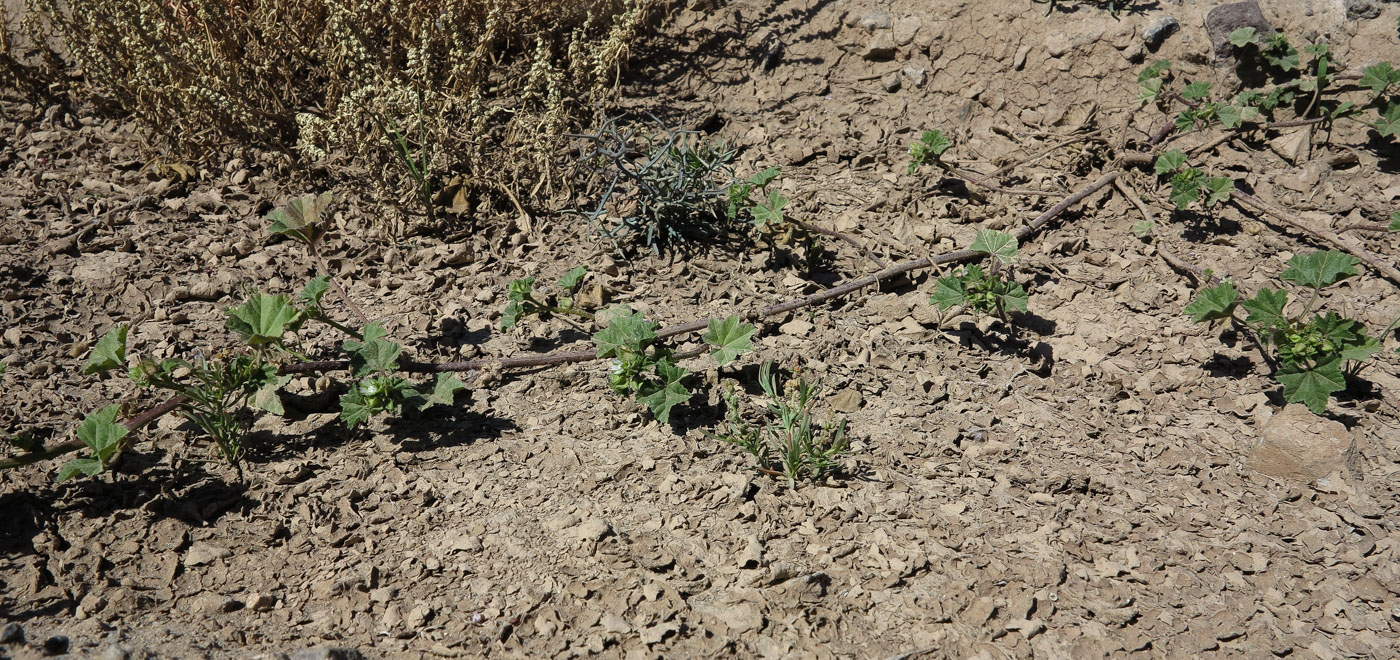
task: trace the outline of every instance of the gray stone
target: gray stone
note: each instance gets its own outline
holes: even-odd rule
[[[871,32],[880,29],[889,29],[892,24],[891,15],[886,12],[873,11],[865,14],[861,17],[858,24],[861,28]]]
[[[1180,25],[1176,18],[1169,16],[1164,16],[1155,21],[1144,29],[1143,37],[1145,43],[1149,48],[1156,49],[1170,36],[1179,30]]]
[[[882,78],[882,85],[885,91],[892,93],[897,91],[902,87],[902,82],[898,73],[891,73]]]
[[[42,645],[42,653],[46,656],[53,656],[62,655],[68,653],[70,646],[70,641],[68,637],[64,635],[55,635],[45,640]]]
[[[1345,479],[1351,478],[1350,463],[1354,457],[1354,439],[1343,424],[1312,414],[1306,406],[1299,404],[1289,404],[1280,412],[1272,416],[1263,424],[1259,443],[1251,450],[1248,460],[1250,469],[1276,478],[1310,482],[1338,473]]]
[[[1368,19],[1374,19],[1380,16],[1381,10],[1379,3],[1375,0],[1344,0],[1344,6],[1346,10],[1346,15],[1349,20]]]
[[[25,639],[24,629],[21,624],[12,622],[0,627],[0,644],[24,643]]]
[[[897,53],[897,48],[889,31],[881,31],[873,36],[861,53],[862,58],[869,61],[887,61],[893,59]]]
[[[1214,56],[1217,64],[1233,63],[1234,48],[1229,41],[1229,35],[1236,29],[1253,26],[1261,36],[1272,34],[1274,30],[1272,26],[1264,17],[1256,1],[1250,1],[1222,5],[1210,10],[1206,17],[1207,33],[1212,44]]]

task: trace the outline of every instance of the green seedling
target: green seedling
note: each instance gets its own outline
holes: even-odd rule
[[[1275,348],[1279,366],[1273,377],[1284,387],[1284,398],[1289,402],[1302,402],[1316,414],[1323,414],[1332,393],[1345,389],[1347,376],[1355,376],[1366,359],[1379,349],[1379,342],[1367,336],[1365,325],[1330,311],[1321,314],[1315,307],[1322,290],[1356,275],[1357,259],[1341,252],[1329,250],[1297,255],[1289,260],[1289,267],[1280,277],[1309,291],[1307,301],[1296,313],[1288,314],[1289,294],[1284,290],[1262,289],[1252,298],[1243,301],[1233,283],[1228,280],[1201,290],[1185,311],[1196,322],[1237,321],[1254,332],[1263,345]],[[1242,321],[1236,313],[1241,307],[1248,314]]]
[[[952,171],[952,166],[942,161],[941,156],[952,146],[952,142],[938,130],[923,131],[920,139],[912,143],[909,149],[910,160],[907,171],[908,175],[916,173],[919,167],[926,164],[931,164],[946,171]]]
[[[378,414],[402,415],[406,412],[414,416],[435,405],[451,405],[456,393],[466,388],[452,373],[439,373],[431,384],[422,387],[396,374],[401,348],[398,344],[385,340],[386,332],[379,324],[371,323],[364,328],[363,341],[347,340],[342,344],[343,350],[350,355],[353,374],[360,381],[340,398],[342,420],[350,429]]]
[[[820,384],[802,376],[795,382],[780,383],[772,372],[772,362],[765,362],[760,368],[759,383],[768,400],[765,414],[759,423],[751,423],[744,415],[744,403],[737,394],[733,381],[726,381],[721,396],[727,407],[725,422],[710,436],[736,446],[756,459],[755,469],[762,473],[786,479],[792,488],[799,480],[821,481],[838,471],[840,460],[850,452],[847,434],[848,421],[844,418],[818,423],[814,410],[822,389]]]
[[[619,306],[608,310],[608,326],[592,336],[599,358],[611,358],[609,373],[609,386],[617,395],[632,398],[646,405],[658,421],[669,423],[672,408],[691,399],[692,393],[681,381],[689,372],[677,364],[678,356],[670,349],[656,345],[658,325],[625,306]],[[701,338],[712,347],[711,354],[718,364],[723,365],[752,350],[751,338],[755,330],[752,325],[741,323],[736,315],[722,320],[710,319],[708,332]]]
[[[506,330],[516,326],[522,318],[532,315],[559,314],[569,315],[592,321],[595,315],[579,307],[578,294],[588,270],[586,266],[581,265],[569,271],[556,282],[561,292],[558,296],[545,296],[534,290],[535,277],[514,280],[510,283],[508,296],[509,301],[503,311],[500,326],[501,330]]]
[[[1154,170],[1159,177],[1170,176],[1171,200],[1177,208],[1183,210],[1200,201],[1206,208],[1213,208],[1222,203],[1229,200],[1236,185],[1231,178],[1208,176],[1196,169],[1185,166],[1186,158],[1185,154],[1178,150],[1170,150],[1160,155],[1154,163]]]
[[[989,314],[1008,322],[1012,311],[1027,312],[1027,295],[1022,285],[1004,278],[1002,271],[1018,261],[1018,241],[1010,234],[994,230],[980,230],[970,249],[993,257],[991,269],[987,271],[975,264],[963,267],[952,275],[939,278],[935,292],[930,299],[942,312],[959,305],[977,315]]]
[[[800,260],[796,259],[806,272],[813,272],[830,260],[831,254],[823,247],[822,236],[802,223],[790,220],[784,209],[790,201],[778,189],[768,189],[781,173],[778,167],[769,167],[745,180],[735,182],[729,189],[728,217],[732,220],[737,220],[743,215],[747,215],[758,235],[776,247],[788,249],[793,256],[800,252]]]

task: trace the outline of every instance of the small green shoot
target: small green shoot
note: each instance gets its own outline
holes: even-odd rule
[[[953,144],[940,130],[923,131],[919,140],[912,143],[909,149],[910,160],[907,173],[914,174],[920,166],[931,163],[945,170],[949,167],[941,161],[941,157]]]
[[[755,425],[744,416],[744,403],[740,398],[732,381],[726,381],[721,393],[727,409],[725,422],[710,436],[736,446],[754,458],[758,472],[786,479],[790,487],[795,487],[798,481],[820,482],[837,472],[842,458],[849,454],[848,420],[841,418],[818,423],[814,409],[822,389],[820,384],[800,375],[797,383],[780,383],[774,375],[771,361],[760,366],[759,383],[769,401],[763,419]]]
[[[546,296],[535,291],[534,286],[536,278],[523,278],[512,281],[508,288],[508,302],[502,313],[500,329],[504,331],[516,326],[524,317],[534,315],[562,314],[589,320],[594,318],[593,313],[583,310],[578,299],[578,294],[588,270],[586,266],[581,265],[572,269],[559,278],[556,283],[561,291],[558,295]]]
[[[962,306],[978,315],[989,314],[1008,322],[1012,311],[1027,312],[1027,294],[1020,283],[1004,279],[1001,275],[1001,268],[1015,263],[1018,259],[1018,246],[1016,238],[1010,234],[994,230],[982,230],[978,234],[970,249],[993,256],[992,270],[987,271],[975,264],[963,267],[952,275],[939,278],[931,302],[939,307],[941,312],[957,306]]]

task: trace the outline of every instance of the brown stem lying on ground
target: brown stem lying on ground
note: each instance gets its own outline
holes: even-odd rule
[[[1315,238],[1352,255],[1368,266],[1394,283],[1400,286],[1400,271],[1393,266],[1379,262],[1372,253],[1361,247],[1346,242],[1334,234],[1307,225],[1292,217],[1287,213],[1252,195],[1235,189],[1232,193],[1232,200],[1272,217],[1276,220],[1306,233]]]
[[[853,293],[861,289],[910,272],[935,266],[973,260],[986,255],[970,250],[957,250],[940,255],[903,262],[833,288],[790,301],[769,305],[745,314],[748,319],[771,317]],[[399,362],[400,371],[412,373],[465,372],[487,369],[514,369],[582,362],[599,359],[593,349],[548,355],[436,363],[409,361]],[[1114,171],[1101,177],[1043,213],[1013,235],[1022,242],[1069,208],[1117,180],[1122,172]],[[0,470],[31,464],[83,449],[85,445],[79,440],[70,440],[39,451],[0,461]],[[178,395],[130,419],[125,425],[129,432],[138,430],[157,418],[176,409],[185,399]],[[346,369],[350,365],[348,359],[288,364],[279,369],[279,374],[311,373]],[[657,333],[661,339],[707,329],[709,318],[668,326]],[[680,354],[676,357],[691,357],[704,351],[700,349]]]

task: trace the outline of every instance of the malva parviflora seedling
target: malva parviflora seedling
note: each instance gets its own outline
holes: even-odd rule
[[[573,316],[590,321],[595,317],[592,313],[582,308],[578,295],[588,271],[587,267],[580,265],[569,271],[559,278],[556,283],[560,291],[558,295],[546,295],[535,290],[536,277],[522,278],[512,281],[508,288],[508,302],[502,313],[500,328],[506,330],[515,327],[524,317],[534,315],[559,314]]]
[[[1357,274],[1355,257],[1330,249],[1297,255],[1288,261],[1288,267],[1279,278],[1303,288],[1307,298],[1301,307],[1289,312],[1289,292],[1276,289],[1262,289],[1253,297],[1242,301],[1236,286],[1228,280],[1201,290],[1185,310],[1195,322],[1210,323],[1223,320],[1235,320],[1248,328],[1266,345],[1274,348],[1278,362],[1274,377],[1283,387],[1284,400],[1303,403],[1316,414],[1322,414],[1332,394],[1346,388],[1346,377],[1356,375],[1364,361],[1379,349],[1378,341],[1367,336],[1365,325],[1331,311],[1319,312],[1316,307],[1321,291]],[[1242,321],[1237,314],[1241,308],[1247,313]]]
[[[778,248],[788,249],[803,269],[808,272],[815,271],[833,256],[824,248],[821,235],[811,230],[802,223],[789,220],[785,210],[790,200],[773,184],[782,172],[776,167],[769,167],[746,179],[737,180],[729,186],[727,216],[734,221],[746,216],[750,219],[754,230],[758,236]],[[796,253],[800,251],[800,259]]]
[[[939,278],[931,302],[944,311],[960,306],[976,315],[988,314],[1009,322],[1010,312],[1026,312],[1028,299],[1023,286],[1017,282],[1005,278],[1005,274],[1018,260],[1018,241],[1013,235],[995,230],[981,230],[969,249],[992,257],[990,268],[985,270],[977,263],[961,267],[953,274]]]

